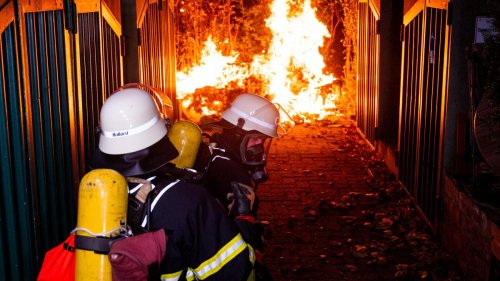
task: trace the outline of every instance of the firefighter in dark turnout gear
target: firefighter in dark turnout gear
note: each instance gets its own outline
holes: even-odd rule
[[[206,144],[200,146],[195,164],[195,169],[203,173],[204,179],[204,184],[217,199],[227,208],[230,203],[230,199],[233,192],[231,182],[241,183],[256,189],[257,184],[264,182],[268,177],[265,167],[272,139],[289,132],[294,124],[281,107],[260,96],[253,94],[241,94],[233,101],[231,105],[222,115],[221,121],[204,125],[205,129],[217,131],[210,136]],[[285,121],[280,120],[281,115]]]
[[[222,121],[210,124],[206,128],[219,131],[210,135],[208,142],[200,147],[195,165],[196,169],[202,172],[205,186],[226,208],[234,217],[234,198],[240,198],[242,194],[253,197],[252,213],[246,214],[253,219],[257,216],[258,201],[255,194],[258,184],[264,182],[268,177],[265,167],[268,153],[272,139],[279,136],[278,132],[285,134],[295,125],[281,107],[260,96],[252,94],[241,94],[233,101],[231,105],[222,115]],[[264,245],[262,238],[262,229],[258,223],[252,226],[238,224],[243,233],[252,233],[247,240],[256,251],[257,256],[256,271],[257,280],[272,280],[266,269],[259,261]],[[284,118],[288,122],[280,122],[280,112]]]
[[[149,265],[149,280],[251,280],[253,276],[254,251],[243,238],[235,224],[216,200],[201,186],[172,177],[168,172],[171,160],[178,156],[178,152],[168,138],[165,121],[158,111],[157,105],[149,94],[139,89],[122,89],[111,95],[105,102],[101,110],[99,147],[93,155],[90,164],[91,169],[102,168],[113,169],[126,176],[129,183],[129,197],[128,220],[135,234],[164,230],[166,237],[166,249],[161,260],[158,264]],[[251,206],[246,198],[236,198],[235,203],[239,210],[248,213]],[[110,256],[111,264],[116,255]]]

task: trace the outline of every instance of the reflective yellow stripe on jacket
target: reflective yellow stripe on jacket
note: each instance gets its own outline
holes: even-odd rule
[[[252,264],[253,265],[255,265],[255,260],[256,258],[255,253],[253,247],[249,244],[248,243],[249,253],[249,258]],[[254,281],[256,280],[255,273],[255,269],[253,266],[251,271],[251,272],[247,279],[247,281]]]
[[[176,273],[162,274],[161,276],[161,280],[164,281],[177,281],[182,273],[182,269],[181,271],[175,272]]]
[[[202,280],[207,278],[211,275],[215,273],[219,270],[236,256],[242,252],[247,246],[246,242],[242,238],[241,234],[238,234],[222,248],[212,257],[204,262],[199,266],[195,269],[188,269],[186,276],[186,280]],[[177,280],[182,272],[177,273],[164,274],[160,277],[163,281],[167,280],[170,281]]]

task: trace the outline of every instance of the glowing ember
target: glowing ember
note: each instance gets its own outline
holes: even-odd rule
[[[309,0],[305,0],[302,7],[292,7],[287,0],[276,0],[272,3],[271,10],[272,14],[265,22],[274,35],[267,54],[255,56],[251,66],[241,65],[234,65],[238,54],[231,56],[224,56],[217,50],[215,45],[210,38],[206,42],[199,65],[177,74],[177,94],[179,99],[184,99],[182,103],[185,108],[191,111],[193,102],[192,94],[198,89],[206,87],[225,88],[230,82],[242,87],[245,79],[252,76],[262,80],[264,87],[261,92],[273,97],[274,102],[279,103],[292,116],[301,117],[307,121],[314,115],[317,120],[334,113],[336,108],[335,101],[339,93],[333,93],[331,83],[336,79],[331,75],[325,75],[322,71],[325,66],[323,58],[319,52],[319,47],[323,45],[324,37],[330,37],[328,30],[316,17]],[[200,109],[204,115],[216,113],[207,104],[202,100]],[[213,103],[219,101],[209,100]]]

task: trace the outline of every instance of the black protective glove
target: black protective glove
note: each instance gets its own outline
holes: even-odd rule
[[[236,182],[231,182],[232,194],[229,194],[228,198],[233,201],[228,206],[230,217],[246,216],[253,216],[252,211],[253,205],[255,201],[256,196],[253,188],[247,185]]]

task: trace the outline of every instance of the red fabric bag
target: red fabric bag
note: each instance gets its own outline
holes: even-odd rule
[[[37,281],[75,281],[75,235],[71,234],[64,242],[46,252],[42,266],[38,276]]]

